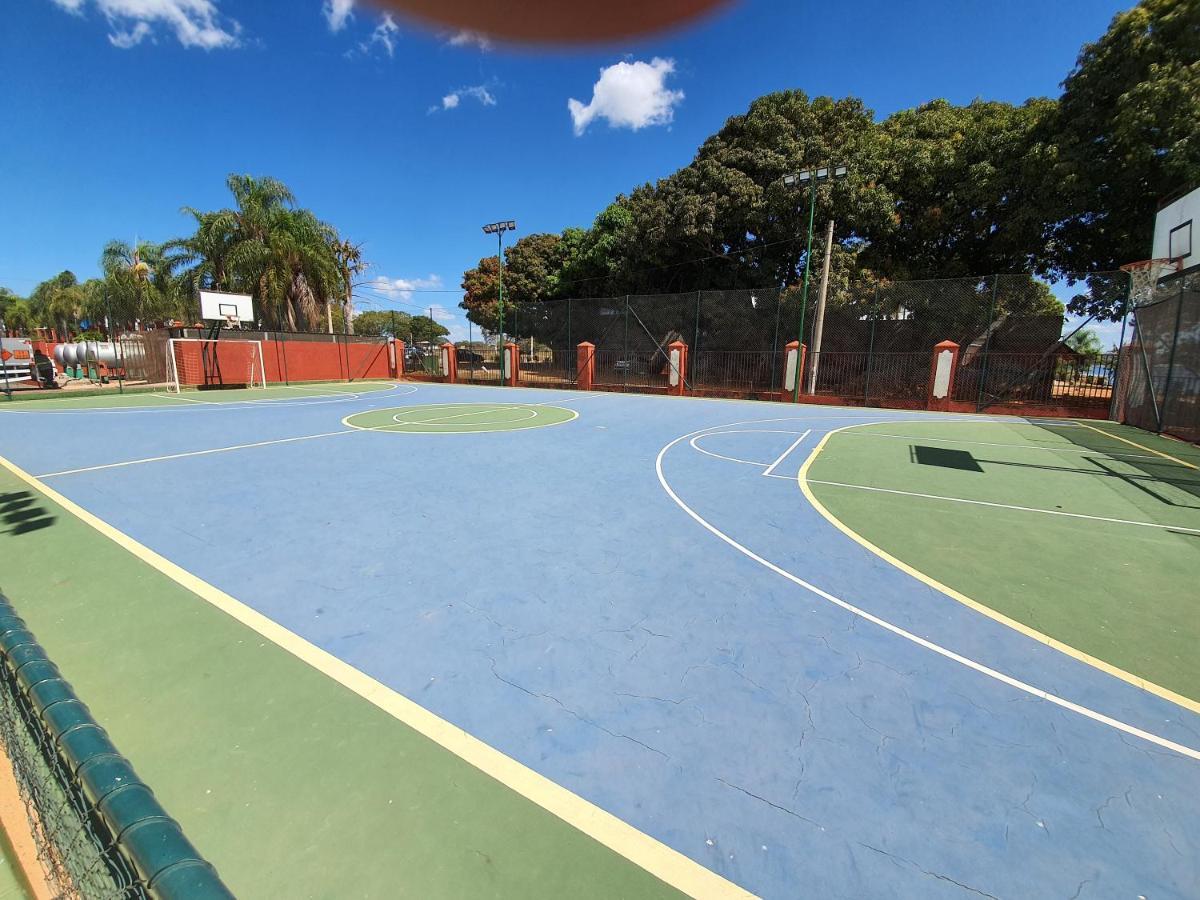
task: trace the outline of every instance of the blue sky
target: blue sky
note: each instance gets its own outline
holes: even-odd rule
[[[100,248],[109,238],[164,240],[187,231],[181,205],[214,208],[228,204],[223,178],[232,171],[272,175],[288,183],[302,203],[364,245],[380,287],[371,293],[377,308],[437,307],[435,314],[457,333],[463,322],[458,306],[460,273],[496,246],[478,227],[495,219],[516,219],[521,234],[586,224],[616,195],[688,163],[701,141],[760,94],[787,88],[862,99],[881,116],[937,97],[963,103],[976,97],[1019,102],[1031,96],[1056,95],[1083,42],[1097,38],[1129,0],[860,0],[849,17],[836,4],[746,0],[679,32],[582,50],[540,50],[492,45],[470,34],[430,31],[356,0],[23,0],[6,8],[0,38],[0,108],[6,136],[0,148],[0,281],[20,294],[65,267],[85,278],[96,274]]]

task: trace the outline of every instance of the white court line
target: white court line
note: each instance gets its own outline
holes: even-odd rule
[[[762,474],[765,476],[770,476],[789,454],[793,452],[798,445],[811,433],[811,429],[801,434],[779,457],[770,464]]]
[[[667,443],[658,453],[655,463],[656,472],[660,485],[668,495],[687,515],[712,534],[739,552],[780,576],[831,603],[902,638],[997,681],[1125,733],[1199,761],[1200,751],[1151,733],[1040,689],[932,642],[868,612],[806,581],[759,555],[718,529],[698,514],[677,495],[665,478],[662,465],[664,456],[675,445],[694,436],[727,426],[718,425],[685,434]],[[736,422],[729,425],[751,424],[746,422]]]
[[[418,386],[410,384],[393,383],[384,388],[347,395],[321,396],[316,399],[307,399],[303,397],[285,397],[267,400],[198,401],[193,399],[188,400],[189,405],[145,406],[115,406],[75,407],[63,409],[51,409],[43,407],[35,409],[11,409],[8,404],[0,405],[0,414],[19,415],[82,415],[157,414],[173,411],[194,411],[198,410],[223,411],[303,407],[340,403],[394,396],[407,396],[418,392]],[[140,395],[155,399],[180,399],[170,395],[166,395],[155,392],[139,392]],[[50,402],[67,402],[70,398]]]
[[[705,455],[722,460],[764,468],[769,465],[766,463],[727,456],[700,447],[698,443],[699,438],[707,435],[699,434],[691,439],[690,446],[697,451]],[[788,431],[769,429],[752,429],[750,430],[731,430],[714,433],[721,434],[783,434],[794,435],[801,434],[801,438],[811,432],[802,432]],[[768,476],[782,478],[791,481],[791,477],[781,476]]]
[[[42,479],[101,470],[117,468],[154,462],[206,455],[244,449],[309,440],[342,434],[354,433],[352,429],[331,432],[235,445],[225,447],[177,453],[173,454],[59,471],[33,476]]]
[[[438,416],[430,419],[407,421],[400,421],[399,414],[393,417],[393,421],[400,425],[424,425],[441,424],[448,420],[503,411],[524,410],[529,412],[527,404],[517,406],[489,406],[484,409],[447,416]],[[524,419],[510,420],[515,422],[537,417],[537,411],[531,411],[532,415]],[[476,424],[509,424],[509,422],[497,423],[491,422],[475,423]]]
[[[1057,447],[975,441],[943,438],[923,435],[899,435],[887,433],[860,431],[848,431],[843,433],[861,436],[892,438],[913,441],[930,441],[938,443],[949,443],[1008,448],[1042,450],[1052,452],[1068,452],[1099,455],[1115,458],[1155,459],[1160,458],[1147,454],[1111,453],[1107,451],[1074,447]]]
[[[848,483],[818,480],[809,478],[808,483],[907,496],[936,500],[1043,514],[1126,525],[1154,528],[1200,534],[1200,530],[1181,526],[1122,519],[1015,505],[931,494]]]

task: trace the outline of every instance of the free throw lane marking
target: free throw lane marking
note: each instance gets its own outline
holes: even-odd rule
[[[834,429],[825,434],[806,460],[797,475],[799,486],[809,504],[823,517],[845,535],[888,563],[954,600],[1028,637],[1117,678],[1196,713],[1200,713],[1200,703],[1185,696],[1120,668],[1052,637],[993,609],[940,582],[885,551],[852,529],[829,511],[817,498],[809,485],[807,473],[832,436],[870,423],[861,423]]]
[[[660,485],[676,505],[703,528],[747,557],[798,586],[833,604],[902,638],[997,681],[1130,735],[1200,762],[1200,751],[1146,731],[1045,691],[919,636],[827,592],[759,555],[714,526],[695,511],[672,489],[663,472],[663,459],[671,448],[695,435],[713,431],[725,426],[718,425],[681,435],[663,446],[655,459],[655,467]],[[824,444],[824,438],[798,473],[797,479],[803,489],[806,468]],[[738,422],[729,425],[742,425],[748,423]]]
[[[777,458],[770,464],[762,474],[769,477],[779,465],[797,448],[811,432],[811,430],[806,430]]]
[[[355,429],[346,429],[338,431],[235,445],[225,447],[186,452],[72,469],[38,475],[33,477],[40,478],[48,478],[169,460],[213,454],[245,449],[310,440],[342,434],[353,434]]]
[[[754,895],[494,748],[272,620],[133,539],[1,456],[0,466],[156,570],[267,639],[507,787],[678,890],[695,898],[750,898]]]
[[[1049,515],[1117,524],[1162,529],[1200,535],[1200,530],[1188,527],[1123,519],[1001,503],[894,489],[851,483],[828,481],[809,478],[806,482],[813,484],[907,496],[940,501],[951,502]]]

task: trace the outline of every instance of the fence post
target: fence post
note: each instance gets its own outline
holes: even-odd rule
[[[993,282],[989,310],[989,317],[982,354],[976,404],[976,412],[982,411],[985,407],[984,396],[988,372],[991,337],[995,320],[999,275],[992,275]]]
[[[394,339],[393,346],[395,355],[394,366],[396,379],[401,381],[404,377],[405,371],[404,367],[405,363],[405,355],[406,345],[402,340]]]
[[[503,382],[508,386],[517,386],[519,382],[519,344],[509,340],[504,346],[502,377]]]
[[[628,324],[630,299],[629,295],[625,295],[624,326],[623,346],[622,357],[624,361],[622,369],[622,391],[627,390],[629,369],[631,366],[631,360],[629,359]]]
[[[590,342],[584,341],[577,346],[577,359],[576,363],[577,377],[576,385],[579,390],[593,390],[595,362],[595,345]]]
[[[691,347],[695,349],[699,352],[699,328],[702,305],[702,292],[698,290],[696,293],[696,302],[694,328],[694,339]],[[688,371],[686,367],[680,370],[687,373],[687,377],[693,382],[697,380],[694,372]],[[685,360],[689,354],[685,353]]]
[[[780,398],[786,402],[798,402],[796,387],[798,378],[802,377],[807,348],[797,340],[793,340],[785,345],[783,384],[783,391]]]
[[[441,373],[443,382],[452,384],[457,382],[457,349],[455,344],[447,342],[441,345]]]
[[[685,396],[687,383],[684,374],[687,370],[688,358],[688,347],[684,342],[677,340],[668,345],[669,372],[668,377],[668,395]]]
[[[934,346],[931,363],[931,370],[926,408],[930,410],[948,412],[954,392],[954,384],[957,373],[960,348],[957,343],[950,341],[942,341]]]

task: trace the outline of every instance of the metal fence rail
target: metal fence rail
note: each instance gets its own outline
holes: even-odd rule
[[[1065,345],[1064,318],[1046,285],[1033,277],[1005,275],[922,281],[834,285],[829,292],[820,351],[813,346],[814,309],[807,310],[803,341],[812,351],[805,366],[804,393],[855,405],[914,406],[927,401],[933,345],[947,339],[960,345],[960,376],[953,400],[984,410],[992,406],[1037,408],[1082,407],[1101,411],[1109,401],[1117,358],[1109,354],[1080,355]],[[585,340],[595,345],[595,385],[604,389],[658,392],[668,387],[667,345],[678,339],[690,348],[684,376],[689,393],[777,398],[781,393],[786,344],[799,338],[800,298],[797,292],[768,288],[571,299],[506,305],[507,338],[521,346],[523,384],[569,385],[577,381],[577,345]],[[1092,294],[1125,298],[1126,273],[1095,273],[1079,280]],[[486,383],[499,381],[498,363],[465,364],[460,356],[459,380]]]
[[[0,594],[0,744],[12,768],[44,877],[57,898],[162,898],[166,900],[218,900],[233,897],[210,864],[204,860],[117,749],[50,660],[5,597]]]

